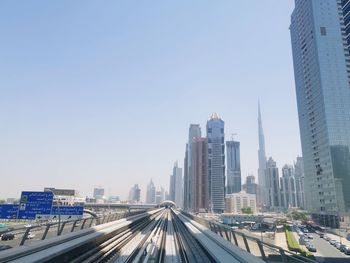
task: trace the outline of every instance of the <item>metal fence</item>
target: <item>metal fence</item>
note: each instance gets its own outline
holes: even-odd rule
[[[137,210],[137,211],[108,214],[97,217],[91,217],[73,220],[69,220],[58,223],[59,222],[41,223],[28,227],[24,227],[2,233],[3,234],[13,234],[15,238],[14,239],[3,241],[5,240],[0,239],[0,245],[8,245],[11,247],[21,246],[34,243],[40,240],[44,240],[48,238],[58,236],[77,231],[89,228],[93,226],[104,224],[134,215],[145,212],[145,210]]]
[[[191,214],[183,212],[186,216],[199,223],[205,226],[213,232],[225,239],[231,243],[252,254],[258,257],[267,262],[308,262],[313,263],[318,262],[313,259],[301,255],[284,249],[280,247],[263,241],[258,238],[253,237],[246,234],[238,230],[233,229],[226,225],[216,222],[210,221],[200,217],[195,216]]]

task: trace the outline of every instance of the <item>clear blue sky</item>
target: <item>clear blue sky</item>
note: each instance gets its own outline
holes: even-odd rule
[[[243,178],[249,173],[257,174],[257,102],[260,97],[265,134],[267,155],[274,157],[279,167],[286,163],[292,163],[300,151],[300,147],[289,31],[290,14],[294,5],[292,0],[218,1],[188,0],[122,1],[25,1],[5,0],[0,2],[0,166],[1,186],[0,197],[18,197],[21,190],[40,190],[45,186],[75,188],[85,195],[91,195],[94,186],[106,187],[107,193],[125,197],[133,183],[140,183],[144,196],[146,183],[152,178],[156,184],[167,187],[173,164],[177,159],[182,167],[189,123],[200,123],[205,135],[205,124],[212,112],[216,112],[225,120],[227,140],[233,132],[241,143],[241,161]]]

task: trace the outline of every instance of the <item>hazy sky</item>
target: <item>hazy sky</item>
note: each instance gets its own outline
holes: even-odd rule
[[[228,140],[233,132],[241,143],[241,162],[243,179],[249,173],[257,174],[257,151],[258,147],[257,124],[257,102],[260,98],[267,154],[275,159],[279,167],[294,160],[301,153],[300,146],[289,30],[290,16],[294,4],[292,0],[218,1],[201,0],[85,1],[27,1],[3,0],[0,4],[0,197],[19,197],[20,190],[41,190],[46,186],[77,189],[84,195],[91,195],[94,186],[106,187],[107,194],[120,195],[124,199],[133,183],[140,183],[144,197],[147,183],[152,177],[156,185],[168,186],[173,164],[178,159],[182,168],[189,123],[199,123],[205,136],[205,123],[213,112],[217,112],[225,122],[225,132]]]

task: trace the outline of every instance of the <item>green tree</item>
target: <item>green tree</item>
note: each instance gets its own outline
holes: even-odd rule
[[[243,207],[241,210],[242,213],[245,214],[253,214],[253,212],[251,208],[252,207]]]
[[[295,210],[293,211],[292,212],[288,214],[288,217],[292,219],[293,220],[299,220],[304,222],[307,221],[307,214],[303,212],[300,212]]]

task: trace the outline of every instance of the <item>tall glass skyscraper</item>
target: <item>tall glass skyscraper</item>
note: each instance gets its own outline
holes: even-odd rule
[[[348,0],[341,0],[342,9],[343,17],[343,21],[340,21],[344,23],[343,25],[345,28],[345,35],[347,40],[348,48],[350,45],[350,1]]]
[[[266,161],[267,163],[266,157],[265,144],[265,140],[262,123],[261,112],[260,107],[260,103],[258,103],[258,137],[259,141],[258,158],[259,163],[258,172],[258,190],[257,199],[258,205],[262,208],[267,206],[268,200],[267,186],[266,177]]]
[[[344,17],[346,3],[339,0],[295,0],[295,8],[292,14],[290,27],[292,44],[297,100],[301,141],[304,161],[306,207],[320,223],[334,227],[339,226],[339,218],[348,220],[350,208],[350,155],[349,151],[350,141],[350,87],[349,83],[350,61]]]
[[[208,179],[208,147],[207,138],[195,138],[192,142],[192,150],[191,163],[193,178],[193,187],[191,190],[193,198],[193,203],[189,205],[190,209],[189,210],[193,212],[202,212],[208,210],[209,192]]]
[[[232,141],[228,141],[226,142],[227,162],[227,179],[226,194],[228,194],[237,193],[241,191],[241,177],[240,156],[240,143],[237,141]]]
[[[266,164],[266,175],[265,179],[266,187],[267,200],[266,207],[270,210],[280,210],[281,206],[281,197],[280,193],[279,176],[279,172],[275,161],[270,157]]]
[[[224,121],[220,119],[215,112],[207,122],[208,155],[208,164],[209,186],[209,205],[211,210],[215,213],[222,213],[225,208],[225,151],[224,128]]]
[[[190,207],[193,202],[193,177],[194,177],[192,168],[191,166],[192,162],[191,157],[192,159],[192,143],[194,139],[202,137],[201,136],[201,129],[199,124],[190,124],[188,138],[188,142],[186,145],[185,157],[184,162],[184,197],[183,201],[184,209],[188,210],[192,207]]]

